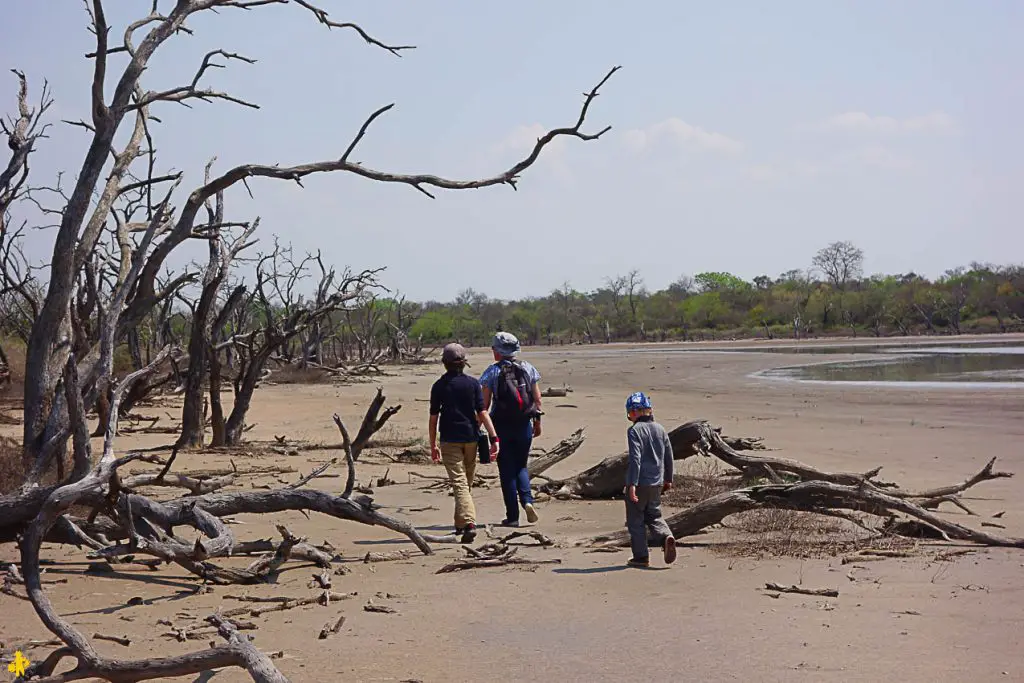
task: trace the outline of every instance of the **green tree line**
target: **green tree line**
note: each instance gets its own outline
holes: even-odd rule
[[[602,343],[616,341],[701,340],[731,338],[804,338],[814,336],[882,336],[924,334],[962,334],[1024,330],[1024,266],[1000,266],[976,263],[950,270],[934,280],[913,273],[863,276],[863,252],[850,242],[834,242],[816,253],[809,268],[790,270],[774,278],[764,274],[749,281],[727,272],[706,272],[681,277],[663,290],[648,291],[638,271],[605,279],[603,286],[588,292],[576,290],[568,282],[546,296],[510,301],[497,300],[468,288],[451,301],[416,304],[410,314],[409,337],[429,346],[455,339],[470,345],[486,344],[496,329],[513,330],[526,344]]]

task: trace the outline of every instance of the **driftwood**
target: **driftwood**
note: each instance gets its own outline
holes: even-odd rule
[[[285,611],[299,607],[314,604],[326,606],[332,603],[347,600],[356,597],[357,593],[338,593],[333,591],[325,590],[318,595],[281,602],[277,602],[270,606],[254,608],[250,610],[246,610],[248,614],[254,617],[258,617],[264,614],[281,611]]]
[[[291,547],[289,556],[293,560],[311,562],[322,568],[330,568],[335,559],[334,555],[321,547],[317,547],[304,542],[300,542]],[[271,552],[276,552],[277,548],[270,539],[261,539],[261,540],[237,542],[234,546],[232,554],[236,556],[243,555],[261,554]]]
[[[201,478],[179,474],[166,475],[162,472],[157,474],[148,473],[125,477],[122,481],[122,486],[128,490],[146,487],[170,487],[187,489],[192,495],[199,495],[219,490],[235,483],[236,477],[232,474],[217,477]]]
[[[574,454],[582,445],[585,439],[584,428],[580,428],[548,450],[532,454],[528,462],[527,469],[531,477],[537,476]]]
[[[995,457],[976,474],[957,484],[921,491],[904,489],[894,484],[877,480],[882,466],[863,472],[828,472],[795,460],[752,452],[761,443],[759,439],[724,437],[704,420],[698,420],[686,423],[670,431],[669,436],[675,459],[684,460],[695,455],[713,456],[737,471],[723,475],[739,474],[746,483],[766,482],[782,484],[798,481],[814,481],[846,486],[859,486],[884,493],[893,498],[912,500],[920,507],[934,509],[944,502],[957,505],[969,513],[974,513],[956,497],[962,492],[982,482],[1000,478],[1013,477],[1012,473],[994,471]],[[626,453],[607,458],[594,466],[568,479],[546,481],[539,489],[555,497],[608,498],[621,496],[627,467]]]
[[[518,556],[519,546],[509,546],[509,542],[518,538],[531,538],[536,541],[536,546],[548,548],[554,545],[554,541],[542,533],[534,531],[513,532],[475,549],[468,546],[462,546],[467,557],[447,564],[436,571],[437,574],[451,573],[470,569],[512,565],[530,565],[557,564],[561,563],[561,559],[538,559],[526,558]],[[487,534],[493,537],[492,531],[488,527]]]
[[[382,388],[378,388],[377,394],[368,408],[355,438],[352,442],[352,456],[356,460],[374,435],[384,426],[389,419],[401,410],[401,405],[387,407],[381,412],[386,399]]]
[[[329,638],[330,636],[338,633],[344,625],[346,618],[344,615],[340,615],[335,622],[325,624],[317,637],[322,640]]]
[[[164,633],[164,637],[182,642],[186,642],[190,640],[206,640],[212,635],[217,635],[219,631],[218,626],[198,624],[191,624],[184,626],[175,626],[169,622],[162,621],[158,622],[166,625],[171,629]],[[230,618],[225,614],[217,615],[228,622],[238,631],[257,630],[258,626],[254,623]]]
[[[362,607],[365,612],[387,614],[397,614],[398,612],[395,608],[385,605],[376,604],[371,601]]]
[[[387,407],[381,415],[381,411],[386,400],[382,388],[378,388],[376,395],[365,413],[359,432],[354,440],[350,439],[348,432],[339,414],[334,414],[333,419],[342,436],[341,448],[344,450],[349,473],[344,496],[347,498],[352,492],[354,484],[354,463],[375,434],[386,424],[389,419],[401,409],[401,405]],[[337,463],[338,458],[332,458],[289,487],[298,488],[324,474],[331,466]],[[282,437],[275,437],[279,442],[283,442]]]
[[[367,564],[394,561],[408,560],[413,556],[411,552],[407,550],[398,550],[387,552],[367,552],[362,561]]]
[[[118,468],[138,458],[138,454],[115,458],[113,448],[120,397],[132,383],[152,370],[167,354],[162,354],[148,367],[130,374],[113,392],[102,456],[94,468],[77,481],[57,487],[41,506],[38,513],[25,530],[21,545],[21,562],[27,594],[44,625],[66,645],[32,666],[27,677],[50,677],[63,659],[70,657],[78,660],[75,668],[56,679],[66,681],[87,678],[100,678],[113,681],[176,677],[228,666],[239,666],[247,669],[255,680],[276,683],[286,680],[259,652],[230,625],[218,619],[216,624],[228,644],[184,655],[135,661],[126,661],[106,658],[99,654],[87,638],[59,614],[44,592],[40,567],[40,547],[48,532],[66,510],[73,505],[92,500],[99,507],[114,497],[125,499],[129,497],[121,492],[117,472]],[[76,439],[75,456],[79,461],[89,455],[87,440]],[[136,537],[132,510],[128,507],[125,518],[132,538]],[[209,522],[200,511],[191,518],[200,527]]]
[[[127,637],[120,637],[98,633],[94,633],[92,637],[96,640],[100,640],[104,641],[113,642],[125,647],[130,646],[131,640]]]
[[[627,452],[622,453],[610,457],[570,478],[559,480],[550,480],[540,485],[540,491],[561,498],[577,497],[591,499],[613,498],[622,495],[628,465]],[[669,436],[673,449],[674,460],[682,460],[702,452],[700,443],[708,438],[706,432],[710,431],[717,435],[702,419],[686,423],[670,431]],[[725,439],[739,447],[746,448],[753,443],[758,443],[759,439],[731,439]]]
[[[209,559],[231,554],[236,541],[221,517],[249,512],[272,512],[288,510],[315,510],[341,518],[404,529],[423,553],[432,551],[412,525],[380,515],[367,503],[317,491],[217,492],[160,502],[126,491],[118,475],[118,468],[143,456],[137,453],[118,459],[113,456],[113,445],[120,394],[139,373],[133,373],[118,387],[111,402],[103,456],[91,472],[76,482],[52,488],[35,519],[27,526],[21,546],[27,596],[47,627],[67,645],[33,667],[33,675],[49,676],[64,657],[74,657],[79,664],[61,680],[96,678],[116,681],[179,676],[227,666],[243,666],[258,681],[285,681],[240,632],[240,626],[226,620],[229,615],[217,616],[211,623],[228,644],[184,656],[128,662],[102,658],[87,639],[57,614],[43,591],[39,560],[39,546],[59,520],[65,532],[94,549],[93,556],[113,559],[143,553],[176,563],[205,580],[220,583],[248,583],[261,580],[279,569],[304,542],[280,526],[283,539],[272,557],[262,558],[245,570],[217,567]],[[114,510],[127,544],[113,547],[91,537],[63,513],[75,504],[85,504],[99,511]],[[171,534],[175,526],[191,526],[204,536],[190,544]],[[248,611],[252,616],[308,603],[304,601]],[[326,592],[310,601],[328,602],[349,597]],[[151,481],[166,480],[173,456]],[[318,560],[325,560],[321,553],[307,553]],[[76,449],[88,443],[84,440],[76,443]]]
[[[799,594],[812,596],[829,597],[839,597],[839,591],[835,589],[812,589],[794,585],[784,585],[772,582],[765,583],[765,590],[781,593]]]
[[[715,495],[687,509],[667,517],[666,521],[677,539],[694,535],[732,515],[753,510],[771,508],[826,514],[836,510],[850,510],[888,518],[900,513],[934,530],[944,539],[966,541],[982,545],[1024,548],[1024,539],[1008,538],[969,528],[947,520],[911,501],[868,486],[845,485],[822,481],[806,481],[790,484],[775,484],[749,487]],[[630,542],[625,530],[592,538],[591,544],[625,546]]]
[[[293,474],[298,471],[292,466],[265,465],[267,466],[255,466],[244,468],[233,467],[229,468],[212,468],[189,470],[188,476],[201,479],[224,476],[233,476],[237,477],[285,474]],[[148,470],[132,469],[128,473],[133,476],[151,474]]]

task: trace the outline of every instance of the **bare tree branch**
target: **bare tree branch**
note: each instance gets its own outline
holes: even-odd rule
[[[407,184],[430,197],[434,197],[424,186],[453,190],[475,189],[503,184],[516,188],[520,174],[536,162],[544,148],[559,136],[575,137],[585,141],[596,140],[610,130],[610,125],[593,134],[583,133],[582,128],[591,104],[598,95],[601,88],[620,67],[615,66],[605,76],[586,96],[577,121],[573,126],[553,129],[538,139],[530,154],[507,170],[492,177],[474,180],[453,180],[427,174],[399,174],[376,170],[348,161],[348,157],[365,134],[371,122],[393,106],[384,107],[371,114],[341,158],[331,161],[316,162],[289,167],[269,166],[253,164],[238,166],[196,191],[190,199],[190,203],[200,202],[211,195],[224,190],[245,178],[258,177],[291,180],[301,183],[301,179],[311,174],[338,171],[349,172],[375,181]]]
[[[391,53],[396,56],[403,56],[399,53],[404,50],[415,49],[415,46],[407,45],[394,46],[386,44],[374,38],[358,25],[353,23],[347,22],[340,23],[330,20],[328,12],[315,6],[305,0],[292,0],[297,4],[301,5],[312,12],[320,23],[325,25],[329,28],[351,29],[357,32],[368,44],[379,47]]]
[[[219,49],[207,53],[203,60],[201,65],[189,85],[183,86],[160,92],[147,92],[140,97],[137,102],[129,106],[128,110],[142,108],[159,101],[176,102],[187,105],[187,99],[198,99],[208,102],[213,99],[222,99],[248,107],[258,109],[259,105],[251,103],[225,93],[208,89],[199,89],[198,82],[209,68],[225,68],[224,65],[212,61],[213,57],[220,56],[228,60],[234,59],[255,65],[256,60],[238,54]]]

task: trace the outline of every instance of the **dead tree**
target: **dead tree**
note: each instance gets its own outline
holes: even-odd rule
[[[53,103],[48,83],[44,82],[39,103],[35,108],[30,105],[28,81],[24,74],[17,70],[12,70],[18,80],[17,105],[17,116],[6,119],[0,119],[0,129],[7,138],[7,145],[11,152],[11,156],[5,168],[0,171],[0,234],[6,233],[5,215],[15,202],[24,196],[29,175],[29,158],[38,140],[46,137],[47,125],[43,123],[43,116]]]
[[[258,218],[252,223],[241,226],[243,230],[240,235],[225,243],[224,234],[228,226],[224,225],[223,193],[218,193],[214,202],[208,201],[206,207],[209,225],[205,231],[209,246],[209,259],[203,275],[202,286],[194,310],[188,348],[189,364],[185,377],[181,427],[181,433],[176,444],[182,448],[197,448],[204,444],[204,421],[202,407],[204,381],[207,377],[207,369],[217,351],[211,345],[211,335],[214,328],[214,306],[229,274],[233,261],[240,251],[251,245],[250,239],[259,224]],[[217,392],[211,391],[211,400],[216,393],[219,410],[219,381]],[[207,165],[206,176],[208,181],[213,161]]]
[[[307,301],[300,297],[293,297],[292,285],[305,276],[309,260],[294,261],[289,250],[276,246],[272,252],[260,257],[256,270],[256,281],[250,297],[241,306],[252,313],[253,328],[237,333],[229,340],[238,357],[238,372],[234,379],[234,404],[223,426],[224,444],[214,442],[214,446],[234,446],[240,442],[253,393],[267,372],[267,363],[293,340],[311,325],[344,308],[346,303],[358,297],[365,289],[375,286],[378,271],[369,270],[354,274],[347,272],[338,277],[331,271],[324,275],[318,289],[330,289],[326,296]]]
[[[53,443],[65,441],[68,428],[56,387],[71,349],[60,343],[70,323],[68,311],[74,293],[76,275],[90,258],[99,235],[108,222],[111,208],[127,187],[142,185],[151,196],[153,186],[177,177],[153,175],[151,166],[142,180],[129,182],[128,169],[136,159],[146,156],[141,140],[148,140],[149,109],[167,102],[181,103],[218,99],[249,105],[237,97],[199,85],[218,60],[253,61],[219,49],[205,56],[194,78],[186,85],[162,91],[146,91],[139,82],[151,57],[195,15],[239,4],[230,0],[182,0],[166,15],[156,12],[129,27],[124,46],[109,45],[110,30],[100,0],[92,0],[91,7],[97,46],[91,57],[94,64],[92,120],[79,122],[92,138],[63,212],[55,238],[47,289],[38,319],[33,326],[26,362],[25,423],[26,460],[35,460]],[[530,154],[507,170],[488,178],[460,181],[427,174],[400,174],[377,170],[350,158],[372,123],[393,107],[389,105],[372,112],[346,149],[328,160],[292,166],[249,164],[237,166],[194,189],[178,211],[170,211],[169,194],[161,211],[160,239],[145,264],[132,297],[121,317],[120,334],[138,324],[167,293],[156,291],[156,279],[170,253],[186,240],[195,237],[197,215],[209,199],[238,183],[256,177],[296,181],[315,173],[347,172],[375,181],[409,185],[432,197],[431,188],[458,190],[516,184],[521,173],[532,165],[549,142],[563,135],[590,141],[601,136],[608,128],[591,135],[582,131],[587,110],[611,72],[587,96],[575,125],[555,129],[540,137]],[[135,131],[124,148],[117,152],[105,182],[100,181],[115,138],[126,118],[135,119]],[[114,50],[130,55],[109,101],[106,97],[109,51]],[[307,2],[293,3],[309,10],[323,25],[353,26],[333,23],[327,15]],[[95,352],[90,353],[80,374],[88,383],[95,379]],[[271,3],[246,4],[252,10]],[[160,203],[153,197],[153,214]],[[143,31],[145,35],[138,43],[136,34]]]
[[[0,313],[5,319],[0,323],[5,330],[25,339],[38,312],[39,302],[32,270],[22,251],[24,224],[16,228],[11,224],[11,209],[15,203],[25,198],[30,189],[27,184],[29,176],[29,158],[38,140],[45,138],[48,125],[43,123],[44,115],[53,102],[48,84],[44,82],[38,106],[30,106],[28,81],[22,71],[12,70],[18,80],[17,103],[17,115],[6,119],[0,118],[0,130],[5,136],[11,155],[6,166],[0,169]],[[10,381],[9,367],[6,355],[0,347],[0,377],[5,383]]]
[[[304,332],[299,335],[301,351],[299,366],[304,369],[312,362],[321,365],[325,364],[324,355],[324,344],[335,335],[333,316],[329,315],[324,318],[313,321]],[[320,276],[314,297],[316,307],[325,306],[331,294],[336,275],[334,269],[325,266],[321,252],[318,250],[315,256],[310,256],[310,261],[316,264]]]
[[[46,627],[66,645],[35,666],[30,676],[50,676],[65,657],[75,657],[78,666],[58,679],[101,678],[114,681],[180,676],[224,666],[242,666],[258,681],[285,680],[222,616],[211,618],[229,644],[184,656],[133,661],[113,660],[98,654],[86,637],[65,621],[43,593],[38,554],[43,539],[54,538],[84,543],[102,556],[115,557],[125,551],[92,536],[67,513],[77,503],[104,512],[136,552],[176,563],[204,579],[230,580],[237,574],[212,564],[211,559],[230,554],[235,543],[221,516],[232,514],[307,510],[399,530],[427,554],[430,548],[411,525],[382,515],[367,502],[313,490],[219,491],[159,503],[121,487],[118,468],[138,456],[116,457],[113,447],[121,401],[129,386],[152,373],[176,352],[168,347],[120,382],[113,375],[114,348],[127,341],[137,366],[141,358],[141,340],[132,340],[133,331],[196,275],[188,272],[167,282],[160,280],[169,256],[189,239],[208,239],[212,226],[199,224],[202,209],[231,187],[257,177],[298,182],[311,174],[343,172],[373,181],[407,185],[432,198],[434,189],[461,190],[506,185],[513,187],[556,137],[597,140],[608,128],[589,134],[582,130],[591,103],[615,68],[587,94],[575,123],[544,133],[524,159],[491,177],[456,181],[429,174],[402,174],[379,170],[352,158],[370,126],[393,106],[381,107],[369,116],[346,147],[327,155],[327,160],[288,166],[277,164],[241,164],[203,182],[177,204],[173,200],[182,176],[156,170],[150,110],[172,103],[219,100],[255,107],[235,96],[202,85],[204,78],[228,61],[251,63],[255,60],[222,50],[209,52],[186,84],[160,91],[146,90],[141,80],[153,56],[175,35],[191,32],[199,16],[228,21],[233,8],[261,11],[268,5],[290,5],[309,12],[321,25],[355,31],[371,44],[394,53],[409,46],[388,46],[354,24],[337,22],[307,0],[178,0],[174,3],[153,3],[151,13],[120,31],[109,25],[102,0],[87,0],[96,47],[88,57],[93,62],[90,117],[76,123],[90,137],[82,163],[67,175],[75,180],[58,211],[46,286],[28,336],[24,401],[24,456],[30,471],[24,489],[0,498],[0,540],[19,540],[28,597]],[[265,322],[252,336],[248,366],[241,371],[234,409],[226,421],[225,440],[237,439],[260,372],[252,370],[319,314],[309,306],[282,320],[269,304],[265,279],[258,289]],[[18,161],[7,165],[16,188],[26,172],[24,160],[42,132],[30,122],[13,151]],[[97,463],[92,456],[86,414],[105,396],[104,449]],[[44,484],[41,475],[70,442],[72,470],[56,484]],[[189,544],[172,533],[175,526],[198,530],[201,541]],[[9,192],[12,183],[6,170],[0,187]],[[244,338],[238,333],[229,341],[241,350]],[[126,57],[117,68],[110,56],[116,53]]]
[[[378,337],[383,326],[382,322],[386,311],[384,306],[379,305],[377,297],[374,292],[366,292],[355,304],[345,312],[345,323],[348,333],[355,342],[355,353],[351,354],[351,359],[358,362],[378,362],[386,356],[386,352],[381,351]]]

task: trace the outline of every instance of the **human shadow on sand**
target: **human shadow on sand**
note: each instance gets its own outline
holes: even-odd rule
[[[669,567],[656,567],[636,568],[623,565],[614,565],[609,566],[586,568],[556,568],[551,571],[556,574],[581,575],[585,575],[609,573],[629,570],[640,571],[660,571],[667,570]]]

